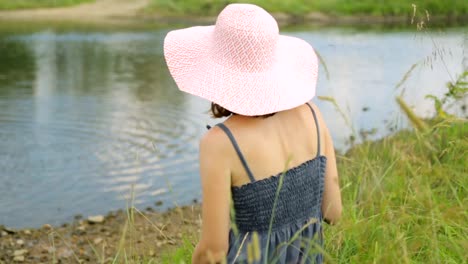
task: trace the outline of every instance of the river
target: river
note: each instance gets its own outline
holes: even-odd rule
[[[163,39],[168,30],[59,30],[45,27],[27,32],[0,32],[0,224],[13,227],[37,227],[46,223],[57,224],[72,220],[75,214],[90,215],[126,208],[133,187],[134,203],[141,208],[152,207],[160,210],[178,205],[188,204],[201,196],[197,164],[198,140],[205,130],[206,123],[212,125],[219,121],[211,119],[207,113],[209,102],[179,92],[169,74],[163,56]],[[326,68],[321,66],[317,94],[334,98],[345,116],[341,114],[332,103],[315,98],[314,102],[321,108],[333,136],[337,148],[341,153],[351,146],[350,137],[353,133],[357,144],[364,139],[375,140],[410,126],[394,100],[396,95],[401,95],[420,116],[429,117],[434,113],[432,102],[424,98],[428,94],[440,96],[446,92],[445,83],[456,78],[468,61],[468,39],[466,29],[447,29],[443,31],[387,30],[340,28],[301,28],[286,30],[283,34],[300,37],[311,43],[325,61]],[[401,87],[396,87],[407,71],[417,63]],[[457,106],[451,110],[460,115],[467,115]],[[163,202],[161,206],[154,206],[157,201]]]

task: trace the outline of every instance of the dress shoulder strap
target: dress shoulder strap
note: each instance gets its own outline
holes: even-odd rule
[[[320,131],[319,125],[316,114],[312,106],[308,103],[306,103],[307,105],[310,109],[313,115],[317,131],[317,157],[320,156],[321,152],[321,148]]]
[[[229,129],[228,127],[221,123],[220,123],[216,125],[216,126],[220,127],[226,134],[229,138],[232,144],[235,149],[238,156],[239,157],[242,164],[246,171],[251,182],[255,182],[255,179],[243,155],[239,147],[237,142],[234,137],[232,133]]]

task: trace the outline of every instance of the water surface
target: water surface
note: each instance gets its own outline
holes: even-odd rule
[[[179,92],[167,71],[162,52],[163,38],[168,30],[138,31],[56,31],[51,28],[28,33],[0,33],[0,224],[15,227],[35,227],[45,223],[58,224],[72,219],[75,214],[103,214],[110,210],[125,208],[132,186],[136,196],[135,203],[141,208],[154,205],[155,201],[163,201],[162,209],[176,205],[187,204],[201,195],[197,167],[198,140],[205,130],[205,125],[217,123],[207,115],[208,102]],[[321,109],[331,130],[337,148],[344,150],[350,146],[349,138],[352,133],[366,135],[371,139],[377,139],[408,126],[393,98],[400,93],[419,115],[430,116],[433,112],[432,103],[424,98],[426,94],[443,95],[446,82],[456,77],[466,62],[468,41],[464,30],[448,30],[444,33],[431,33],[368,31],[343,29],[301,30],[287,31],[286,34],[300,37],[311,43],[325,60],[329,77],[321,67],[317,95],[334,97],[347,118],[342,116],[331,103],[314,99]],[[414,63],[419,63],[408,79],[399,89],[394,88]],[[464,114],[457,105],[453,110],[459,114]],[[434,55],[436,49],[443,57]]]

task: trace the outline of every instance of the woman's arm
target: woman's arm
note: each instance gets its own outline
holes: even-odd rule
[[[321,143],[324,148],[323,153],[327,159],[325,176],[324,177],[324,190],[322,204],[321,208],[324,220],[326,222],[330,224],[335,224],[341,216],[342,208],[341,194],[339,185],[339,181],[335,153],[333,142],[328,128],[322,117],[322,114],[316,105],[310,104],[313,107],[318,119],[320,125]]]
[[[192,256],[192,264],[218,263],[227,256],[228,245],[229,228],[230,192],[231,183],[230,174],[230,168],[228,160],[228,151],[229,142],[225,134],[217,127],[213,127],[205,135],[200,142],[200,171],[202,190],[202,223],[201,238]]]
[[[325,153],[324,153],[327,158],[326,172],[324,181],[325,181],[324,191],[322,205],[322,210],[323,216],[326,222],[333,224],[337,222],[341,216],[342,208],[341,195],[340,191],[338,174],[337,170],[335,152],[331,136],[327,127],[324,122],[321,122],[324,129],[322,129],[324,137],[325,145]]]

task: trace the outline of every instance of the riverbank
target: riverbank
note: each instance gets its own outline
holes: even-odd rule
[[[465,163],[468,158],[468,121],[449,118],[433,123],[423,131],[403,131],[377,142],[367,142],[353,148],[347,155],[338,157],[338,162],[344,207],[342,220],[335,227],[324,226],[326,258],[337,263],[408,263],[412,262],[437,263],[461,263],[468,258],[466,239],[468,232],[464,224],[468,221],[468,182]],[[200,206],[196,204],[160,213],[149,210],[142,212],[132,209],[125,211],[112,212],[101,218],[78,219],[72,223],[57,227],[46,226],[33,230],[16,230],[0,227],[0,264],[11,263],[15,260],[24,263],[53,263],[56,259],[63,263],[160,263],[188,263],[199,233],[200,223]]]
[[[440,0],[417,0],[409,2],[405,0],[383,1],[364,0],[360,1],[336,0],[332,1],[328,0],[291,0],[287,1],[277,0],[251,0],[242,2],[257,4],[269,12],[282,24],[301,24],[305,23],[335,25],[358,25],[371,23],[380,24],[389,24],[408,25],[416,21],[429,21],[438,25],[453,25],[468,21],[468,3],[463,0],[453,0],[449,5]],[[146,11],[147,14],[154,14],[172,17],[209,20],[211,24],[214,21],[214,17],[224,8],[226,4],[234,1],[190,0],[182,1],[152,0]]]
[[[84,219],[78,218],[74,222],[57,227],[46,225],[38,229],[30,229],[16,230],[0,226],[0,264],[15,263],[110,263],[160,263],[166,255],[178,249],[187,241],[195,241],[200,224],[199,218],[200,214],[200,205],[193,205],[173,209],[163,213],[156,212],[151,209],[141,212],[136,209],[123,210],[109,213],[105,216],[92,216]]]
[[[468,11],[468,3],[463,0],[452,0],[449,5],[445,1],[437,0],[415,0],[411,1],[403,0],[385,1],[363,0],[359,1],[339,0],[290,0],[286,1],[280,0],[249,0],[240,2],[256,4],[271,12],[284,13],[298,15],[304,15],[313,12],[319,12],[334,15],[360,15],[393,16],[406,15],[413,13],[413,5],[424,13],[426,9],[430,14],[443,15],[453,15],[466,14]],[[180,14],[191,15],[216,15],[229,3],[235,3],[239,1],[188,0],[182,1],[156,0],[151,0],[150,9],[154,10],[160,13]]]
[[[176,3],[172,1],[154,0],[137,0],[133,1],[117,0],[97,0],[90,2],[86,0],[58,1],[56,6],[52,8],[44,2],[26,1],[26,8],[29,4],[33,9],[4,10],[8,9],[14,9],[15,4],[8,8],[0,8],[0,21],[63,22],[82,24],[88,23],[125,25],[132,24],[151,23],[159,25],[168,25],[180,24],[184,25],[201,24],[211,24],[215,22],[217,13],[225,6],[225,2],[205,0],[201,1],[180,1]],[[468,21],[468,2],[461,0],[455,0],[454,4],[447,5],[437,0],[422,0],[416,1],[416,9],[405,1],[391,1],[384,4],[371,1],[350,2],[342,0],[332,1],[304,1],[294,0],[286,2],[277,1],[254,0],[250,2],[260,5],[273,14],[280,25],[306,24],[335,26],[340,25],[398,25],[405,26],[422,21],[437,26],[461,25]],[[79,3],[84,3],[72,6],[65,5],[65,3]],[[62,1],[65,7],[58,7]]]

